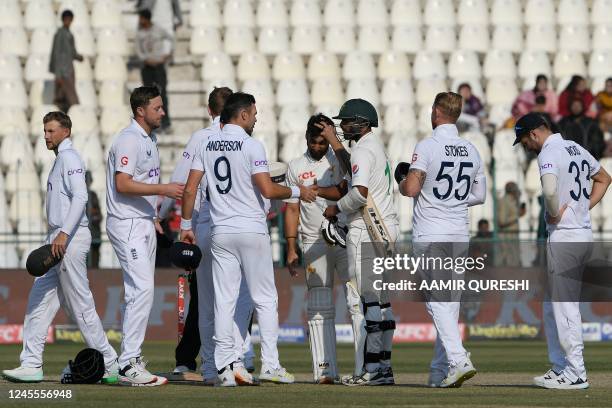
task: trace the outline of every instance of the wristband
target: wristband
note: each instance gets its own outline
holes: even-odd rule
[[[181,230],[191,230],[192,228],[192,221],[191,219],[187,220],[188,219],[181,218],[180,227]]]
[[[295,198],[299,198],[300,196],[300,190],[298,186],[292,186],[290,187],[291,191],[291,197],[289,197],[293,199]]]

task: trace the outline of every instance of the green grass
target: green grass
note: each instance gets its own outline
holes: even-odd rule
[[[606,343],[587,343],[585,353],[591,388],[584,391],[543,390],[531,386],[531,378],[546,371],[548,367],[544,342],[509,341],[467,343],[466,347],[471,351],[473,361],[479,371],[478,375],[459,389],[444,390],[427,388],[423,385],[427,378],[429,361],[432,355],[432,344],[415,344],[396,346],[393,352],[393,364],[398,384],[394,387],[368,387],[316,386],[308,383],[311,379],[311,362],[307,345],[285,345],[280,348],[281,361],[291,372],[295,373],[299,383],[292,385],[265,384],[259,387],[243,387],[235,389],[224,389],[200,386],[196,383],[172,383],[163,387],[145,388],[93,385],[65,386],[58,383],[58,374],[69,359],[74,357],[82,346],[65,344],[49,345],[45,353],[45,382],[38,384],[12,384],[0,379],[0,406],[24,406],[38,405],[101,407],[115,406],[128,407],[181,407],[202,406],[263,407],[286,406],[291,407],[346,406],[361,407],[426,406],[465,407],[484,406],[609,407],[612,403],[612,348]],[[58,401],[8,400],[8,389],[59,389],[72,389],[74,397],[71,402]],[[150,371],[167,371],[174,367],[173,343],[145,343],[144,354],[150,361]],[[18,365],[19,346],[0,346],[0,369],[12,368]],[[342,373],[348,373],[352,367],[352,347],[344,345],[338,349],[338,361]]]

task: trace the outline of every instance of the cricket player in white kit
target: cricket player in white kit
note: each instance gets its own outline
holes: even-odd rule
[[[333,298],[334,272],[338,274],[344,288],[348,280],[347,250],[339,245],[329,246],[321,235],[321,226],[324,220],[323,213],[328,204],[336,204],[321,197],[322,187],[332,187],[341,183],[345,173],[329,144],[321,134],[321,129],[315,125],[323,121],[333,126],[333,121],[322,114],[311,116],[308,123],[306,133],[307,151],[300,157],[289,162],[286,178],[286,185],[291,187],[302,183],[306,185],[317,183],[320,195],[314,203],[306,203],[296,198],[285,200],[288,204],[285,213],[285,237],[287,241],[287,263],[293,276],[297,275],[296,265],[298,260],[297,245],[298,229],[304,261],[308,291],[307,308],[310,346],[313,360],[313,371],[314,381],[319,384],[333,384],[337,376],[336,352],[335,311]],[[346,224],[346,217],[341,213],[338,218],[340,223]]]
[[[525,148],[537,153],[546,212],[547,229],[549,234],[547,251],[548,273],[553,286],[552,299],[543,303],[543,316],[549,356],[552,367],[546,374],[534,378],[534,383],[541,387],[555,389],[584,389],[589,387],[583,356],[582,321],[579,307],[580,279],[574,272],[581,274],[591,252],[590,244],[593,240],[589,210],[603,198],[611,181],[610,176],[591,154],[581,146],[572,141],[564,140],[561,134],[553,134],[547,121],[540,114],[530,113],[519,119],[515,126],[516,139],[514,144],[521,143]],[[572,273],[569,279],[572,293],[567,293],[557,290],[568,273]]]
[[[195,196],[191,197],[187,191],[184,195],[183,200],[192,202],[199,203],[199,208],[193,208],[192,215],[187,218],[196,220],[195,233],[197,243],[203,254],[199,267],[196,271],[197,291],[198,325],[201,345],[200,354],[203,363],[201,369],[205,385],[214,385],[217,379],[217,371],[214,360],[214,288],[212,274],[212,259],[210,233],[210,216],[209,203],[206,197],[207,185],[206,178],[202,176]],[[213,121],[209,127],[194,132],[187,144],[171,178],[171,182],[186,183],[195,157],[200,150],[203,143],[207,142],[210,136],[215,135],[220,132],[220,114],[228,97],[232,94],[232,90],[226,87],[213,89],[209,97],[208,111]],[[250,353],[250,337],[248,330],[253,310],[252,302],[244,279],[241,285],[239,299],[237,303],[235,321],[236,344],[243,344],[242,348],[245,354]],[[165,198],[160,209],[160,219],[165,218],[176,200],[169,198]],[[189,367],[177,366],[174,372],[182,372],[187,371]],[[244,363],[248,371],[249,365],[246,364],[246,358],[241,357],[240,363]]]
[[[402,195],[414,198],[413,234],[414,257],[440,249],[453,252],[447,256],[467,256],[469,237],[468,207],[484,203],[486,196],[486,180],[482,161],[474,145],[460,137],[455,124],[462,110],[462,97],[454,92],[444,92],[437,95],[433,104],[431,117],[433,132],[432,136],[419,142],[415,148],[409,170],[404,179],[400,181],[399,188]],[[459,299],[449,299],[442,301],[433,297],[428,299],[426,306],[436,328],[437,334],[430,370],[429,385],[433,387],[459,387],[466,380],[475,375],[476,371],[462,343],[458,324],[460,305]]]
[[[268,163],[263,144],[250,136],[255,125],[257,111],[253,95],[237,92],[229,97],[221,114],[222,132],[209,138],[196,158],[186,186],[188,195],[194,194],[198,184],[192,182],[204,172],[207,182],[210,202],[213,266],[212,264],[215,295],[215,359],[220,386],[237,386],[236,371],[242,379],[249,379],[248,373],[234,365],[240,359],[241,349],[236,347],[234,333],[234,316],[242,278],[246,279],[250,295],[255,305],[261,335],[262,365],[259,380],[292,383],[295,379],[280,365],[277,348],[278,328],[277,294],[274,280],[271,247],[266,218],[270,206],[269,199],[284,199],[296,196],[309,201],[316,200],[316,186],[310,187],[298,186],[290,188],[273,183],[269,177]],[[181,239],[188,242],[195,242],[190,219],[181,219]],[[191,215],[189,204],[183,202],[183,216]]]
[[[79,154],[73,147],[71,139],[71,119],[63,112],[51,112],[43,117],[45,141],[48,149],[55,151],[56,157],[48,178],[47,186],[46,209],[49,230],[45,244],[52,244],[52,252],[55,257],[63,257],[62,261],[42,276],[35,279],[29,296],[23,331],[23,350],[20,357],[21,364],[19,368],[3,371],[4,377],[10,381],[25,382],[39,382],[43,380],[42,360],[44,347],[48,330],[60,306],[64,307],[67,313],[78,326],[88,347],[96,349],[103,354],[106,368],[102,383],[110,384],[117,382],[118,367],[116,351],[110,346],[96,310],[93,297],[89,287],[86,262],[91,243],[91,236],[85,211],[88,198],[85,176],[85,166]]]
[[[346,286],[350,313],[352,320],[355,344],[355,367],[353,375],[347,376],[342,379],[343,384],[350,386],[369,385],[386,385],[395,384],[391,367],[391,347],[395,324],[393,313],[385,291],[376,290],[370,282],[372,271],[362,271],[363,265],[373,265],[374,251],[364,251],[364,247],[373,242],[362,215],[362,210],[367,204],[369,195],[377,207],[383,222],[388,230],[390,243],[394,245],[399,235],[399,223],[393,201],[393,185],[390,164],[382,141],[371,129],[378,126],[378,116],[374,107],[368,102],[362,99],[351,99],[343,104],[338,115],[332,119],[339,119],[344,138],[351,141],[350,168],[351,177],[350,186],[339,199],[336,205],[329,205],[323,215],[330,220],[342,213],[346,215],[349,228],[347,239],[347,249],[349,273],[349,281]],[[332,126],[321,122],[322,132],[338,155],[343,149]]]
[[[141,350],[153,301],[156,246],[156,229],[161,233],[161,227],[156,219],[157,213],[157,197],[161,195],[177,199],[181,198],[184,186],[178,183],[159,184],[160,163],[156,140],[153,130],[159,128],[164,114],[163,103],[157,87],[141,87],[134,90],[130,98],[130,102],[134,118],[129,126],[121,131],[114,140],[109,153],[107,165],[107,234],[123,270],[125,301],[123,306],[122,347],[119,359],[119,380],[123,385],[146,386],[158,386],[168,382],[164,377],[152,375],[145,367],[145,363],[141,357]]]

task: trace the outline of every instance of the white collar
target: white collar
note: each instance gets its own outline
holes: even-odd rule
[[[437,126],[433,131],[432,137],[453,137],[457,138],[459,137],[459,133],[457,128],[455,124],[444,124]]]
[[[549,136],[544,143],[542,147],[542,150],[551,143],[552,143],[555,141],[564,139],[560,133],[556,133]]]
[[[71,149],[73,148],[73,146],[72,142],[69,137],[67,138],[65,138],[59,145],[57,149],[59,154],[60,151]]]

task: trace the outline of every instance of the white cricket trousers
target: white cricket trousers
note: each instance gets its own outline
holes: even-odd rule
[[[141,347],[145,337],[148,321],[154,298],[154,277],[157,241],[153,220],[148,218],[119,219],[115,217],[107,217],[107,233],[123,272],[124,288],[124,303],[121,308],[123,313],[121,354],[119,358],[119,366],[122,368],[128,365],[130,359],[141,356]]]
[[[431,317],[437,333],[434,349],[434,354],[429,370],[443,372],[446,376],[450,364],[461,364],[467,357],[467,353],[462,343],[459,326],[460,301],[426,301],[426,308]],[[467,256],[469,237],[465,235],[426,235],[413,238],[413,256],[419,258],[422,254],[433,257],[440,256],[444,257],[449,256],[455,257]],[[452,247],[452,253],[441,253],[451,248],[444,245],[440,248],[430,244],[438,242],[458,243]],[[457,292],[452,292],[453,300]]]
[[[20,357],[22,367],[40,367],[43,363],[42,358],[48,329],[61,305],[78,326],[88,347],[96,349],[103,354],[106,365],[110,365],[117,357],[115,350],[110,346],[99,317],[96,312],[94,300],[88,281],[86,260],[91,244],[91,235],[88,227],[79,227],[69,240],[63,260],[44,275],[35,279],[29,295],[27,309],[24,321],[23,342],[23,350]],[[50,244],[59,233],[59,228],[49,233],[45,244]]]
[[[543,302],[543,316],[549,359],[556,373],[563,371],[569,380],[573,382],[580,378],[586,382],[587,375],[583,357],[584,345],[582,335],[582,324],[579,301],[555,301],[554,296],[552,301]],[[548,241],[547,255],[549,276],[563,274],[571,268],[576,268],[581,273],[591,254],[590,245],[571,245],[571,243],[593,242],[592,229],[576,229],[566,230],[560,229],[550,233]],[[569,279],[566,283],[574,286],[573,290],[579,290],[580,281]],[[556,283],[563,285],[562,281]],[[558,299],[562,300],[574,300],[572,299]]]
[[[213,234],[211,243],[215,306],[214,310],[215,316],[215,363],[219,371],[231,363],[239,360],[242,354],[241,345],[235,345],[234,318],[242,280],[246,279],[247,286],[257,313],[257,320],[260,327],[262,367],[275,369],[280,367],[277,347],[278,331],[278,301],[275,283],[270,238],[268,234],[248,233],[239,234]]]
[[[215,295],[212,271],[212,261],[210,223],[197,223],[195,232],[197,243],[203,254],[200,264],[196,271],[198,287],[198,321],[201,344],[200,354],[202,361],[202,374],[205,379],[216,378],[217,371],[214,359],[215,344],[213,339],[215,323],[214,303]],[[253,311],[253,304],[248,291],[246,280],[242,279],[234,319],[234,331],[236,348],[241,348],[243,354],[249,351],[250,345],[250,337],[248,329]]]

